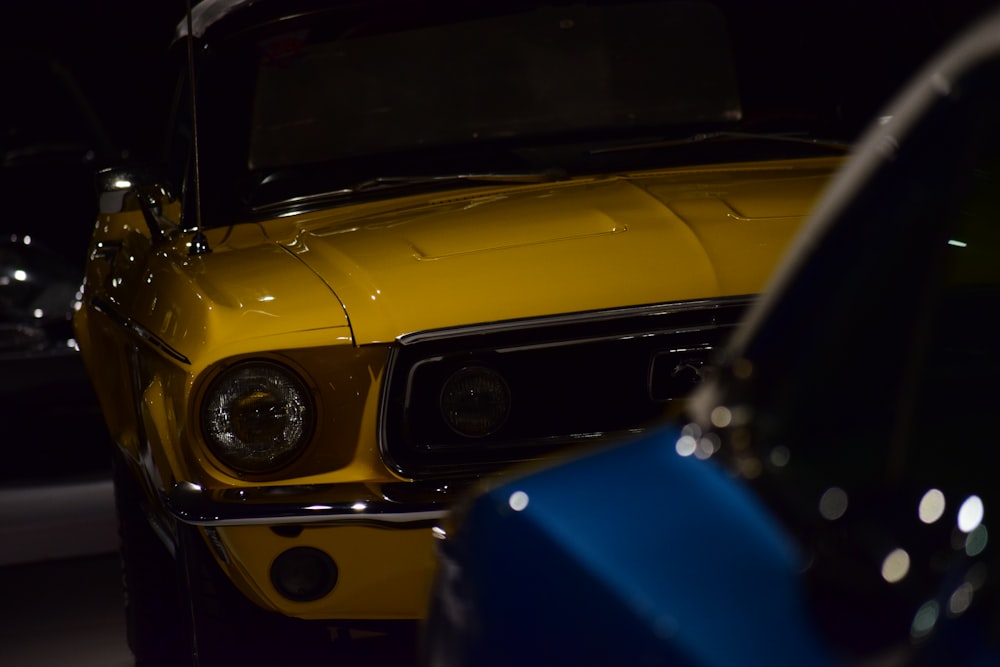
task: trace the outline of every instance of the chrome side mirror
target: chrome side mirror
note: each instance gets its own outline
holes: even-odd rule
[[[141,210],[154,242],[162,239],[168,230],[179,228],[179,222],[171,221],[163,215],[165,205],[176,200],[164,179],[160,178],[154,169],[142,166],[106,168],[97,173],[98,209],[100,214],[114,214],[137,209]]]

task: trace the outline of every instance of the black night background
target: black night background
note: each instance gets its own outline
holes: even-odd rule
[[[922,62],[955,33],[995,3],[988,0],[882,0],[830,0],[797,2],[790,0],[722,0],[716,3],[727,13],[746,83],[746,103],[754,104],[765,98],[773,106],[794,95],[825,97],[851,107],[842,109],[861,126]],[[74,73],[117,145],[139,154],[155,150],[170,85],[161,75],[160,58],[185,10],[186,0],[98,0],[91,2],[57,3],[34,2],[5,5],[0,23],[0,45],[4,51],[26,50],[53,55]],[[4,96],[31,93],[5,89]]]

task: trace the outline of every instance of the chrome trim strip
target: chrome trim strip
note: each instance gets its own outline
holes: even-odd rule
[[[559,340],[545,343],[514,345],[496,348],[496,352],[501,354],[510,352],[542,350],[588,344],[632,339],[636,338],[636,334],[613,334],[615,335],[585,337]],[[695,333],[711,327],[699,326],[668,328],[645,331],[641,336],[657,338],[687,333]]]
[[[712,309],[735,305],[752,303],[757,297],[752,295],[744,296],[717,298],[629,307],[509,320],[458,327],[409,333],[397,337],[396,342],[404,346],[423,342],[463,336],[512,331],[522,331],[551,326],[616,320],[632,317],[655,316],[692,311],[708,311]]]
[[[446,515],[450,501],[443,498],[416,503],[403,503],[382,497],[359,497],[355,500],[326,503],[315,501],[324,494],[324,489],[335,489],[341,485],[234,488],[218,491],[210,491],[190,482],[175,483],[164,499],[168,511],[177,519],[186,524],[204,526],[219,526],[303,524],[366,524],[397,528],[413,528],[432,525]],[[284,498],[278,502],[267,502],[267,498]]]
[[[379,397],[376,438],[378,448],[383,460],[393,469],[402,474],[403,470],[394,460],[389,450],[386,424],[389,418],[388,394],[399,372],[399,358],[404,348],[416,344],[496,333],[523,332],[541,328],[663,316],[667,316],[689,312],[708,312],[736,307],[750,307],[760,295],[739,295],[734,296],[662,303],[508,320],[465,326],[420,331],[400,335],[389,348]],[[526,344],[503,347],[504,352],[550,346],[556,347],[572,345],[582,342],[619,339],[624,335],[609,335],[584,339],[560,340],[550,343]],[[657,336],[693,332],[718,327],[720,323],[713,315],[711,322],[687,327],[661,328],[650,332]],[[468,469],[458,474],[469,474]]]
[[[104,314],[117,324],[172,358],[189,366],[192,362],[184,355],[169,345],[150,331],[122,314],[109,302],[103,299],[95,297],[90,301],[94,309]]]

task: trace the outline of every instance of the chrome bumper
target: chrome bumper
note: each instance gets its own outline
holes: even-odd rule
[[[395,483],[373,487],[363,484],[301,485],[216,489],[206,489],[189,482],[175,483],[164,499],[166,508],[177,520],[190,525],[213,526],[304,524],[370,524],[384,527],[409,528],[431,526],[439,521],[467,486],[414,487],[411,483]]]

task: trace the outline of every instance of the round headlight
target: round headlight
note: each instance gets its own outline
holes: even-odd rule
[[[447,424],[458,434],[467,437],[485,437],[497,431],[505,422],[509,413],[511,402],[510,391],[503,377],[495,371],[484,367],[476,366],[464,368],[452,374],[443,385],[440,403],[442,416]]]
[[[311,395],[304,382],[287,368],[272,362],[257,361],[238,364],[220,374],[209,386],[202,405],[202,426],[207,443],[214,454],[225,464],[242,472],[263,473],[275,470],[287,464],[299,455],[308,443],[313,431],[314,409]]]

